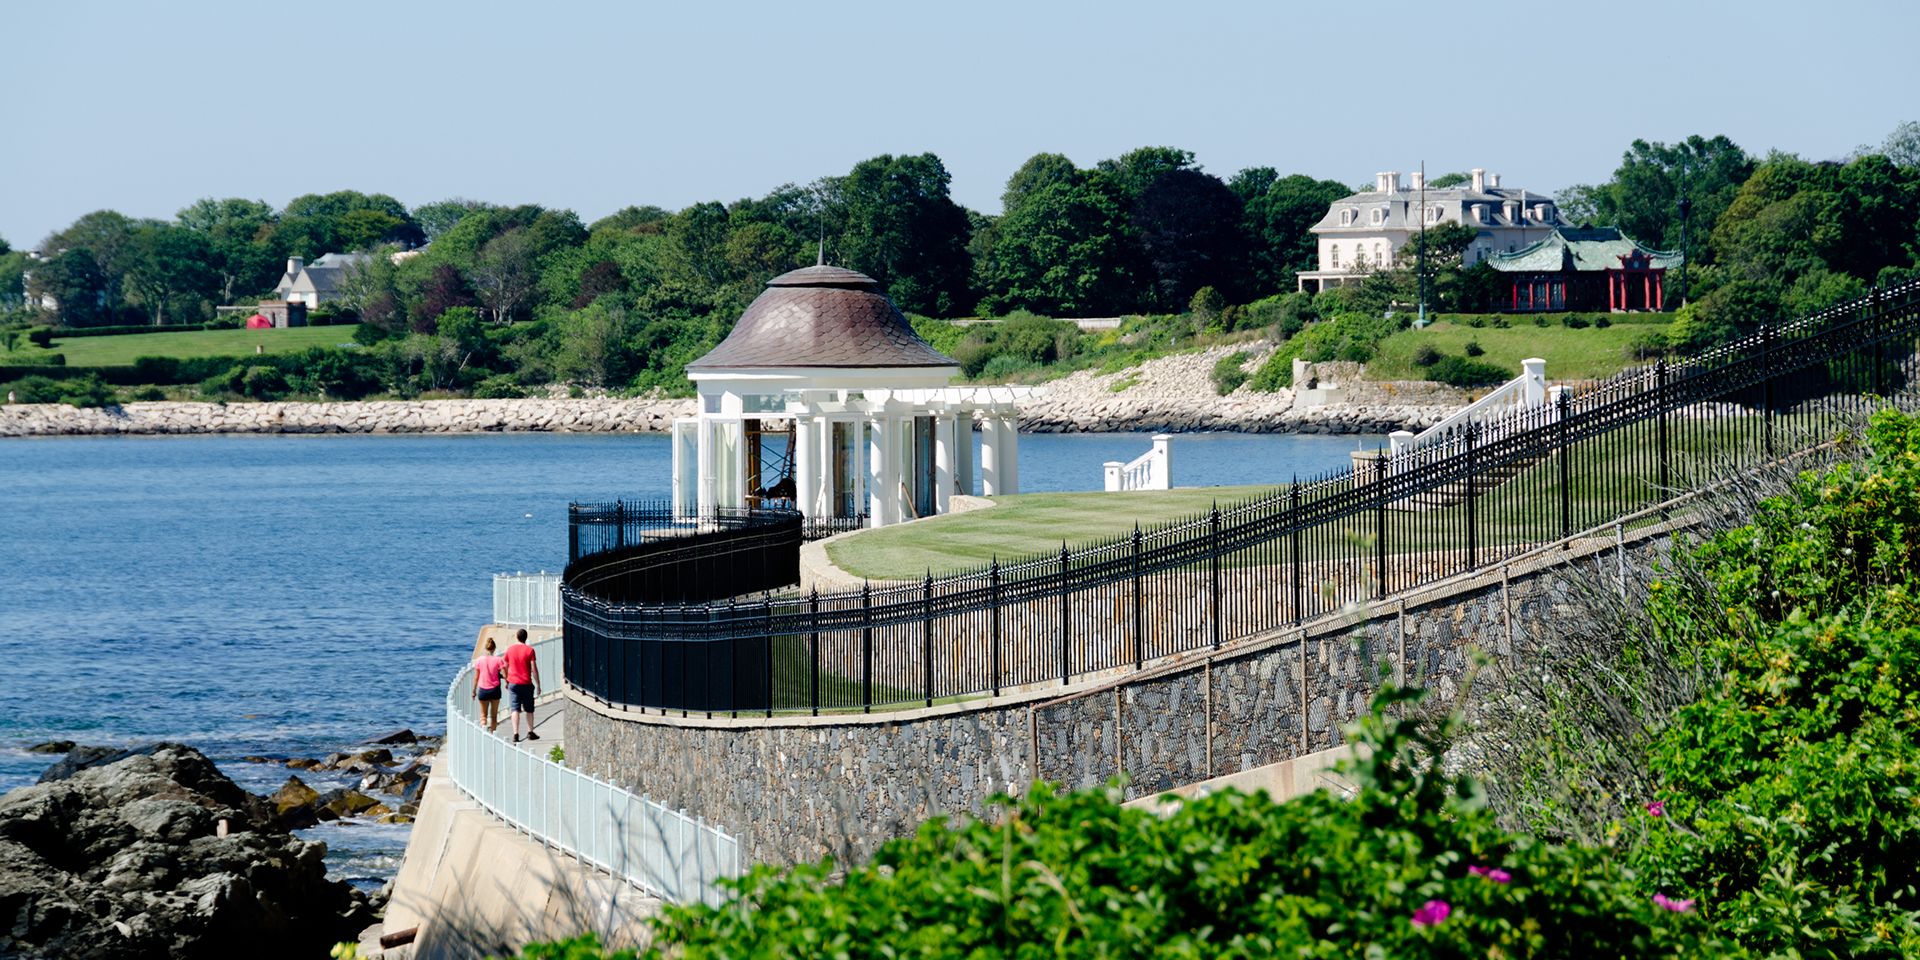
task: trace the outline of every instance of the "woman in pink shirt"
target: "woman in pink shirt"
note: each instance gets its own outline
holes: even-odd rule
[[[479,701],[482,721],[487,725],[489,732],[496,730],[498,723],[498,712],[503,691],[501,681],[507,664],[504,657],[495,655],[496,644],[492,637],[485,640],[485,653],[475,659],[473,697]]]

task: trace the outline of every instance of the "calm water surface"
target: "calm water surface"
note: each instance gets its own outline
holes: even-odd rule
[[[445,688],[491,611],[491,573],[559,568],[565,561],[565,507],[569,500],[667,496],[670,450],[664,437],[533,435],[451,437],[274,437],[80,438],[0,441],[0,620],[12,634],[8,670],[15,708],[0,712],[0,790],[31,783],[50,760],[22,748],[49,738],[108,745],[179,739],[206,751],[247,788],[268,793],[288,776],[284,767],[239,762],[242,755],[318,756],[401,727],[442,734]],[[1358,437],[1203,435],[1175,437],[1174,482],[1181,486],[1270,483],[1341,466]],[[1099,489],[1102,461],[1132,459],[1150,446],[1146,434],[1023,435],[1020,479],[1027,492]],[[313,831],[329,843],[336,873],[374,886],[392,874],[407,828],[337,823]]]

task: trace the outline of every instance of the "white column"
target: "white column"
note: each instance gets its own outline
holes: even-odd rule
[[[985,496],[999,495],[1002,491],[1000,466],[1002,461],[1000,444],[1001,440],[1000,419],[988,413],[980,418],[982,491]]]
[[[892,418],[878,415],[868,423],[869,436],[866,475],[868,479],[869,514],[868,527],[878,527],[893,522],[897,511],[890,474],[898,470],[890,447],[895,431]]]
[[[973,491],[973,418],[970,411],[963,411],[955,416],[953,431],[955,458],[953,493],[960,495],[971,495]]]
[[[1167,434],[1157,434],[1152,437],[1152,448],[1154,456],[1152,463],[1153,480],[1150,489],[1166,490],[1171,488],[1171,467],[1170,444],[1171,436]]]
[[[1120,492],[1124,486],[1122,477],[1124,466],[1120,461],[1108,461],[1103,464],[1104,492]]]
[[[802,515],[814,515],[820,465],[817,458],[818,444],[814,442],[815,418],[801,416],[794,419],[790,454],[793,459],[795,482],[795,505]]]
[[[949,513],[951,508],[951,498],[954,488],[957,461],[955,419],[952,414],[935,415],[933,422],[934,462],[934,514],[943,515]]]
[[[1007,494],[1016,494],[1020,492],[1019,480],[1017,415],[1010,413],[1003,418],[1003,443],[1001,452],[1003,459],[1000,466],[1003,490]]]
[[[851,471],[852,509],[855,513],[859,513],[863,504],[868,504],[868,476],[867,439],[864,433],[864,420],[857,417],[848,421],[851,434],[850,440],[851,452],[849,467]],[[872,514],[869,505],[868,514]]]
[[[700,517],[709,517],[713,515],[717,506],[714,433],[710,422],[701,419],[696,421],[697,479],[697,512]]]

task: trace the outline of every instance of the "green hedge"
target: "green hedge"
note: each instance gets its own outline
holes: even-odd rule
[[[166,332],[195,332],[221,328],[209,323],[189,323],[183,324],[151,325],[121,325],[90,327],[50,327],[50,337],[55,338],[67,338],[142,334]]]

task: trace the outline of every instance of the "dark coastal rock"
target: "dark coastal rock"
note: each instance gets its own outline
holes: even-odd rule
[[[382,736],[363,741],[367,745],[390,746],[415,744],[419,738],[409,729],[402,729]]]
[[[354,789],[338,789],[322,794],[313,804],[313,810],[320,820],[328,821],[361,815],[380,803],[376,800]]]
[[[318,769],[322,767],[322,761],[311,758],[295,758],[286,761],[285,765],[290,769],[301,770],[307,770]]]
[[[248,957],[267,947],[291,957],[324,957],[332,943],[352,938],[373,919],[363,897],[346,884],[325,879],[324,844],[295,839],[276,823],[273,807],[227,780],[203,754],[180,744],[159,744],[86,763],[0,798],[0,908],[9,922],[0,925],[0,957]]]
[[[54,740],[33,745],[27,748],[27,752],[39,754],[64,754],[74,749],[75,745],[74,741],[66,740]]]
[[[291,776],[267,801],[273,806],[277,822],[287,829],[298,829],[314,825],[319,819],[313,807],[322,795],[295,776]]]

